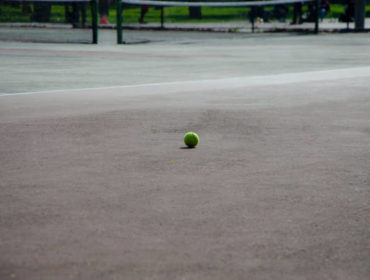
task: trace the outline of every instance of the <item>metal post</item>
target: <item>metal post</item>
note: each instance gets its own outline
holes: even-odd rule
[[[251,7],[250,12],[251,19],[249,20],[251,20],[252,28],[252,33],[254,33],[255,29],[255,22],[254,24],[255,18],[255,7]]]
[[[161,29],[165,28],[164,27],[164,7],[162,6],[160,7],[161,13]]]
[[[320,14],[321,4],[321,0],[316,0],[316,10],[315,25],[315,34],[318,34],[319,32],[319,20]]]
[[[366,0],[356,0],[355,3],[355,30],[364,30],[365,26],[365,14]]]
[[[93,39],[92,37],[93,44],[97,44],[98,42],[98,3],[97,1],[99,0],[93,0],[92,3],[91,12],[92,10],[92,23],[93,35]]]
[[[122,4],[121,0],[116,0],[117,8],[117,12],[116,10],[117,16],[117,44],[122,44]]]
[[[347,3],[347,11],[346,9],[345,14],[347,22],[346,21],[347,27],[347,31],[349,31],[350,20],[350,16],[349,9],[350,11],[351,0],[348,0]]]

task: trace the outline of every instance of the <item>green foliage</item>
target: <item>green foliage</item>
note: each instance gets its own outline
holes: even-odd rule
[[[249,8],[212,8],[206,7],[202,8],[202,19],[189,19],[189,9],[186,7],[168,7],[164,9],[164,16],[166,22],[175,22],[173,23],[182,22],[217,22],[237,20],[246,20],[248,16]],[[123,13],[124,22],[137,22],[140,15],[140,7],[135,7],[133,8],[125,9]],[[145,22],[160,22],[160,9],[158,9],[151,7],[145,17]]]
[[[189,9],[186,7],[166,7],[164,10],[164,14],[165,22],[179,23],[184,22],[217,22],[240,21],[248,20],[248,13],[250,12],[250,8],[246,7],[231,8],[220,8],[202,7],[202,19],[189,19]],[[140,16],[140,6],[126,6],[123,11],[123,19],[124,23],[137,23]],[[154,7],[150,7],[144,18],[145,22],[152,23],[156,23],[160,22],[160,9]],[[341,4],[331,4],[331,11],[326,16],[326,18],[334,18],[338,19],[341,14],[345,12],[345,5]],[[111,23],[116,23],[116,10],[111,8],[110,13],[108,18]],[[293,17],[293,7],[289,6],[288,21]],[[370,7],[369,4],[366,8],[366,17],[370,17]],[[273,7],[265,7],[266,11],[273,12]],[[303,13],[307,12],[307,6],[303,6]]]
[[[0,22],[19,23],[33,22],[32,15],[34,12],[34,6],[31,4],[26,6],[29,10],[25,9],[24,4],[18,3],[13,3],[9,4],[0,4]],[[51,7],[50,20],[47,22],[54,23],[67,23],[66,16],[66,6],[60,3],[57,5],[52,5]],[[89,6],[86,6],[86,22],[89,23],[91,22],[91,10]],[[68,7],[69,11],[72,11],[71,7]]]
[[[245,8],[241,7],[237,8],[220,8],[202,7],[202,19],[189,19],[189,7],[166,7],[164,10],[164,14],[165,22],[171,22],[175,23],[186,22],[216,22],[239,21],[243,21],[248,20],[248,13],[250,12],[250,8]],[[31,10],[26,13],[22,3],[13,3],[11,4],[0,4],[0,22],[32,22],[32,16],[33,4],[29,5]],[[123,23],[137,23],[140,16],[140,6],[125,6],[123,10]],[[62,3],[58,5],[52,5],[50,20],[51,23],[66,23],[66,18],[65,7]],[[151,23],[156,23],[160,22],[160,8],[150,7],[144,19],[147,22]],[[338,18],[345,10],[345,6],[341,4],[332,4],[330,13],[325,18]],[[116,23],[116,5],[111,5],[108,19],[110,23]],[[86,20],[87,24],[91,22],[91,10],[89,6],[87,6],[86,11],[87,16]],[[292,19],[293,10],[293,6],[289,7],[288,19]],[[370,18],[370,7],[369,4],[366,8],[366,16]],[[273,9],[272,7],[266,7],[266,11],[272,13]],[[307,7],[303,7],[303,12],[307,11]]]

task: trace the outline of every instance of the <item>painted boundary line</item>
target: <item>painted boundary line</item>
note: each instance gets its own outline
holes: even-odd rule
[[[275,74],[271,75],[251,76],[201,80],[183,81],[165,82],[141,84],[125,85],[89,88],[71,89],[54,90],[11,93],[0,93],[0,97],[12,97],[25,95],[69,93],[77,92],[94,91],[114,89],[127,89],[160,87],[169,88],[174,86],[179,87],[183,87],[187,86],[184,91],[194,88],[204,90],[209,90],[221,88],[233,88],[255,86],[261,86],[280,85],[297,83],[346,79],[361,77],[370,77],[370,66],[366,67],[361,67],[341,69],[312,71],[307,72]]]

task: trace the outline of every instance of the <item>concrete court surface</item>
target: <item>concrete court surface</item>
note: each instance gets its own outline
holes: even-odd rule
[[[314,36],[277,35],[239,36],[231,34],[149,33],[139,34],[163,39],[147,44],[117,46],[113,44],[88,45],[38,44],[0,42],[0,279],[213,279],[370,279],[370,209],[369,205],[370,175],[370,37],[366,34],[333,34]],[[196,131],[200,136],[200,145],[194,149],[185,149],[182,139],[186,131]]]

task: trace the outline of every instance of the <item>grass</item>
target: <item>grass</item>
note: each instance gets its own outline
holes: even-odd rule
[[[214,8],[206,7],[202,8],[202,19],[189,19],[189,12],[187,7],[168,7],[164,9],[164,14],[165,22],[171,22],[175,23],[184,22],[217,22],[240,21],[248,20],[248,14],[251,8]],[[22,13],[22,5],[3,5],[0,6],[0,22],[31,22],[31,13]],[[123,14],[124,23],[137,23],[140,16],[140,7],[136,6],[132,6],[130,7],[124,7]],[[52,5],[50,22],[55,23],[65,23],[65,7],[61,5]],[[145,17],[145,22],[160,22],[160,10],[153,7],[151,7]],[[338,18],[344,11],[344,5],[336,4],[332,4],[330,13],[325,18]],[[112,4],[108,18],[109,22],[116,23],[116,12],[115,5]],[[87,7],[87,23],[91,22],[91,10]],[[288,20],[292,18],[293,11],[293,7],[290,7],[288,16]],[[370,18],[370,7],[369,4],[366,8],[366,16]],[[272,12],[272,7],[267,7],[266,10]]]
[[[10,4],[0,4],[0,22],[18,22],[23,23],[28,22],[32,22],[32,12],[22,12],[22,4],[16,3]],[[54,23],[66,23],[65,8],[63,3],[58,5],[52,5],[51,7],[50,20],[47,22]],[[86,13],[86,20],[88,23],[91,22],[91,9],[87,6]],[[32,4],[31,9],[33,10]]]
[[[250,8],[218,8],[202,7],[202,19],[190,19],[188,9],[187,7],[169,7],[164,9],[164,14],[165,22],[171,22],[175,23],[184,22],[215,22],[240,21],[247,20]],[[124,22],[129,23],[138,22],[140,15],[140,7],[131,7],[123,11]],[[326,18],[339,18],[339,16],[345,12],[345,6],[340,4],[331,4],[331,11],[326,16]],[[160,22],[160,9],[150,8],[148,12],[145,16],[145,22]],[[116,11],[111,9],[109,19],[110,22],[116,22]],[[293,16],[293,6],[289,7],[288,19],[290,20]],[[370,17],[370,7],[369,4],[366,8],[366,17]],[[272,7],[267,7],[266,10],[272,13],[273,9]],[[303,7],[303,13],[307,11],[307,7]]]
[[[248,18],[249,8],[212,8],[206,7],[202,8],[202,19],[193,19],[189,18],[189,12],[187,7],[168,7],[164,9],[164,17],[166,22],[172,22],[176,23],[181,22],[219,22],[241,20],[245,20]],[[137,22],[140,16],[140,8],[131,8],[129,9],[125,9],[123,13],[124,22]],[[145,22],[160,22],[160,9],[150,8],[148,12],[145,16]]]

